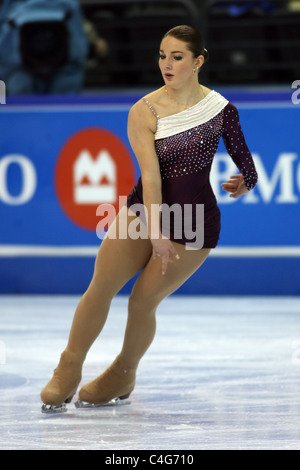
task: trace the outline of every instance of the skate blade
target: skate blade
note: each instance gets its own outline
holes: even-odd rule
[[[97,404],[86,402],[81,401],[79,400],[75,403],[75,407],[81,409],[90,409],[110,407],[117,406],[129,405],[131,403],[129,400],[117,398],[115,398],[110,401],[106,403],[102,404]]]
[[[45,414],[54,415],[61,414],[67,412],[67,410],[66,403],[61,404],[63,405],[58,406],[43,404],[41,408],[41,412]]]

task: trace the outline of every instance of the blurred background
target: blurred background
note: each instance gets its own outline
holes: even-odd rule
[[[54,92],[94,91],[105,85],[111,88],[146,86],[156,86],[162,83],[157,64],[158,48],[162,35],[176,24],[191,24],[202,29],[211,58],[202,76],[213,85],[286,84],[299,78],[300,58],[299,36],[300,24],[300,2],[296,0],[240,0],[236,1],[198,0],[117,0],[1,0],[1,74],[5,79],[8,90],[11,94],[30,92],[29,86],[25,89],[25,82],[12,84],[14,75],[23,72],[37,78],[50,79],[55,72],[68,74],[67,66],[73,66],[72,75],[81,73],[81,88],[73,86],[47,89]]]
[[[222,214],[222,231],[219,245],[203,267],[178,293],[196,295],[300,295],[300,218],[299,214],[300,182],[299,135],[300,79],[300,1],[264,0],[259,1],[165,0],[0,0],[0,187],[0,293],[79,294],[86,289],[93,271],[94,258],[101,241],[95,232],[99,218],[96,213],[99,203],[111,203],[118,212],[121,204],[118,196],[127,196],[140,173],[128,142],[126,128],[128,109],[142,96],[163,84],[158,67],[158,49],[162,35],[174,25],[191,24],[202,30],[210,58],[199,74],[201,83],[221,93],[238,107],[246,140],[255,160],[260,180],[254,191],[241,200],[231,200],[219,187],[236,170],[221,141],[212,169],[211,180]],[[132,286],[130,282],[120,293],[128,294]]]

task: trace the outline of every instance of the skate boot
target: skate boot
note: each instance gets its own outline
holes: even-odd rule
[[[81,388],[79,392],[79,401],[75,403],[76,408],[80,408],[103,405],[126,404],[125,399],[129,397],[135,386],[136,370],[137,369],[127,368],[122,359],[118,356],[112,364],[105,372],[93,381]]]
[[[43,402],[42,411],[44,413],[59,413],[67,411],[66,404],[71,402],[74,395],[81,380],[82,363],[83,363],[82,357],[78,354],[72,353],[68,351],[64,351],[61,356],[60,361],[57,367],[54,371],[53,377],[43,390],[41,393],[41,398]]]

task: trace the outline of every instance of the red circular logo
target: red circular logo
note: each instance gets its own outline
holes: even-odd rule
[[[112,204],[117,214],[119,210],[119,196],[127,196],[132,189],[135,179],[135,171],[131,156],[122,141],[114,134],[106,130],[93,128],[80,131],[71,137],[64,146],[59,156],[56,168],[55,179],[56,190],[61,205],[65,213],[74,223],[87,230],[95,230],[97,223],[96,209],[101,204]]]

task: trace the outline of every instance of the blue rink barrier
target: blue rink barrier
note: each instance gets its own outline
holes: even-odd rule
[[[0,105],[1,144],[0,157],[0,293],[7,294],[17,293],[80,294],[88,287],[93,271],[95,255],[101,242],[96,233],[98,218],[96,212],[99,201],[112,204],[118,210],[120,197],[128,194],[139,175],[139,169],[129,144],[126,131],[128,110],[141,95],[137,94],[79,97],[7,98],[7,105]],[[192,295],[300,295],[300,147],[298,134],[300,105],[292,101],[292,92],[239,92],[227,90],[222,93],[238,107],[247,143],[254,157],[259,177],[258,186],[245,197],[238,200],[230,199],[219,184],[237,171],[221,141],[212,169],[211,180],[222,215],[222,230],[219,244],[202,267],[177,293]],[[134,278],[121,290],[121,294],[129,294]]]

